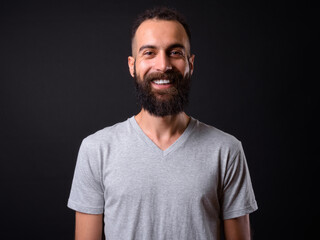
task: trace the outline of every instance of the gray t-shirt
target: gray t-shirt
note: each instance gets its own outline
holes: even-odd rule
[[[220,240],[220,220],[238,217],[255,211],[257,206],[244,153],[240,142],[232,136],[192,118],[187,128],[176,142],[164,151],[157,147],[145,134],[136,122],[136,118],[132,117],[125,121],[103,129],[84,139],[80,148],[70,195],[68,202],[68,207],[80,212],[92,214],[104,214],[105,232],[106,240]]]

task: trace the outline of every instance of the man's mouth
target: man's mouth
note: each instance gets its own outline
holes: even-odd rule
[[[158,80],[153,80],[152,82],[158,85],[164,85],[169,84],[172,82],[170,80],[164,79],[160,79]]]

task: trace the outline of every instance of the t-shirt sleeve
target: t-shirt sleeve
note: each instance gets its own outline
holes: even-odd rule
[[[229,219],[239,217],[250,213],[258,209],[257,202],[256,202],[248,167],[241,143],[239,143],[239,148],[237,152],[231,160],[227,166],[226,172],[224,178],[223,185],[222,208],[222,219]]]
[[[99,152],[96,145],[84,139],[80,147],[71,188],[70,196],[69,197],[67,206],[73,210],[85,213],[92,214],[102,214],[104,210],[104,200],[102,180],[101,171],[101,160],[99,157]]]

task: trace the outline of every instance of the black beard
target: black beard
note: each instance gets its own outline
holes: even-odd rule
[[[170,70],[163,73],[152,73],[145,76],[143,80],[138,76],[134,72],[135,86],[138,104],[141,107],[146,110],[152,115],[162,117],[170,115],[175,115],[182,112],[188,103],[189,91],[190,89],[191,75],[189,72],[185,77],[179,72],[174,70]],[[152,89],[151,84],[152,80],[156,80],[157,79],[169,79],[172,85],[169,89],[160,90],[156,90]]]

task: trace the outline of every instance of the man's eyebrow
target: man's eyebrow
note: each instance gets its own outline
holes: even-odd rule
[[[171,45],[167,48],[169,49],[176,48],[181,48],[185,50],[185,46],[179,43],[175,43]]]
[[[157,48],[153,45],[144,45],[140,47],[139,52],[140,52],[145,49],[150,48],[151,49],[155,49]]]

